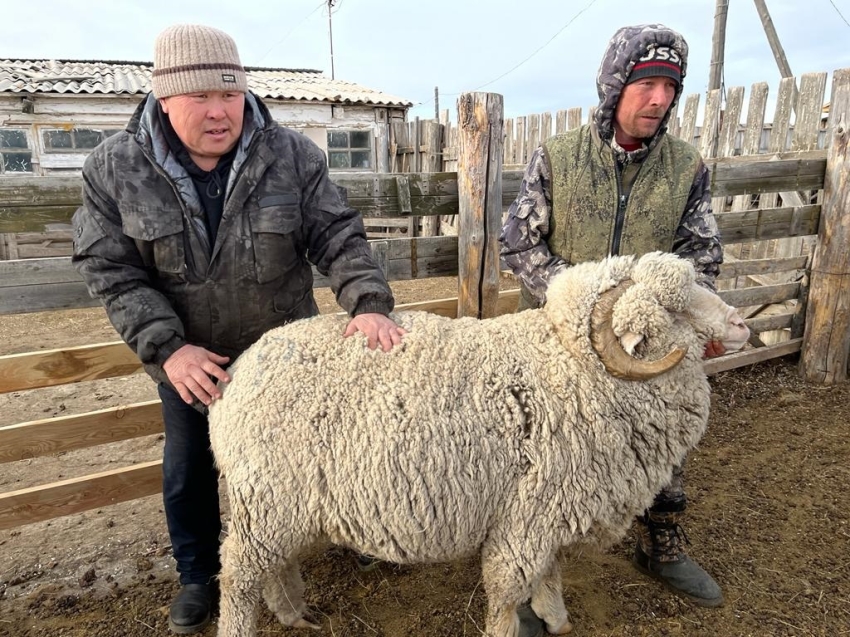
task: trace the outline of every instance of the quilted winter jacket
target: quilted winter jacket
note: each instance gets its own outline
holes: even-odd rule
[[[211,245],[200,201],[191,178],[170,151],[157,121],[157,103],[151,95],[140,105],[126,130],[107,139],[87,158],[83,171],[83,203],[74,216],[74,264],[86,281],[90,294],[102,301],[113,325],[157,381],[168,382],[162,366],[169,356],[187,342],[234,359],[266,331],[287,322],[318,314],[312,291],[311,262],[327,277],[340,305],[351,315],[369,312],[389,313],[394,306],[391,291],[372,257],[359,213],[346,205],[329,178],[324,153],[305,136],[275,124],[263,103],[249,92],[242,135],[229,177],[223,214],[215,245]]]

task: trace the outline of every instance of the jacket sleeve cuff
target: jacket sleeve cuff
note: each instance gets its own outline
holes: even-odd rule
[[[388,316],[393,309],[394,303],[392,299],[388,299],[372,296],[368,296],[361,299],[358,303],[351,315],[355,316],[368,313],[376,313]]]
[[[177,335],[176,335],[158,347],[152,361],[151,362],[161,368],[167,360],[179,349],[186,344],[186,340]]]

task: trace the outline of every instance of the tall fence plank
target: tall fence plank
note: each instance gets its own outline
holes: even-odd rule
[[[813,259],[800,374],[808,380],[824,384],[833,384],[847,380],[848,355],[850,357],[850,248],[850,143],[850,117],[846,117],[835,126],[828,154],[824,191],[822,218]],[[831,106],[846,114],[850,112],[850,68],[835,72]]]
[[[502,209],[502,150],[503,100],[501,95],[490,93],[465,93],[458,99],[458,119],[460,131],[458,178],[458,194],[459,230],[464,239],[459,246],[460,297],[458,301],[458,315],[483,318],[495,315],[499,286],[499,247],[497,239],[501,227]]]

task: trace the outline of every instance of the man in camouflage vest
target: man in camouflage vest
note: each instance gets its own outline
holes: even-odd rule
[[[346,204],[329,179],[325,155],[308,137],[278,126],[261,100],[247,90],[247,77],[231,37],[216,29],[195,25],[178,25],[164,30],[156,40],[152,92],[139,106],[126,129],[104,141],[84,163],[83,205],[75,215],[74,261],[92,295],[102,300],[111,321],[159,385],[165,429],[163,469],[164,509],[182,587],[170,608],[169,627],[180,635],[200,632],[209,621],[215,593],[221,527],[217,475],[211,453],[205,407],[222,395],[215,381],[229,382],[226,366],[270,328],[319,313],[312,293],[311,261],[329,280],[338,302],[352,317],[344,336],[362,332],[369,346],[390,350],[404,333],[388,316],[394,305],[391,290],[371,255],[360,215]]]
[[[597,84],[600,101],[591,123],[549,139],[533,152],[516,200],[511,207],[500,238],[502,258],[522,282],[520,309],[542,306],[551,277],[573,264],[619,254],[642,254],[656,250],[671,251],[694,263],[699,283],[713,290],[723,254],[718,229],[710,207],[709,174],[696,148],[665,133],[672,108],[680,96],[687,63],[687,44],[681,35],[659,24],[620,28],[611,39],[598,72]],[[651,509],[637,521],[638,539],[633,562],[639,570],[664,582],[671,589],[703,606],[719,606],[723,600],[721,590],[711,577],[682,551],[680,520],[686,506],[680,467],[669,485],[657,497]],[[722,345],[710,343],[706,356],[722,355]]]

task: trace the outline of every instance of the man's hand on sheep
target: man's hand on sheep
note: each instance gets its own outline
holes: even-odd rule
[[[230,382],[230,375],[220,366],[229,362],[229,357],[218,355],[204,348],[187,344],[176,351],[164,363],[163,368],[172,384],[186,403],[191,405],[196,398],[205,405],[209,406],[213,401],[223,396],[211,376],[223,382]]]
[[[375,349],[379,344],[384,352],[390,351],[394,346],[401,343],[402,336],[406,331],[385,315],[377,313],[364,313],[356,316],[349,322],[343,335],[348,338],[358,332],[363,333],[367,338],[367,344],[370,349]]]

